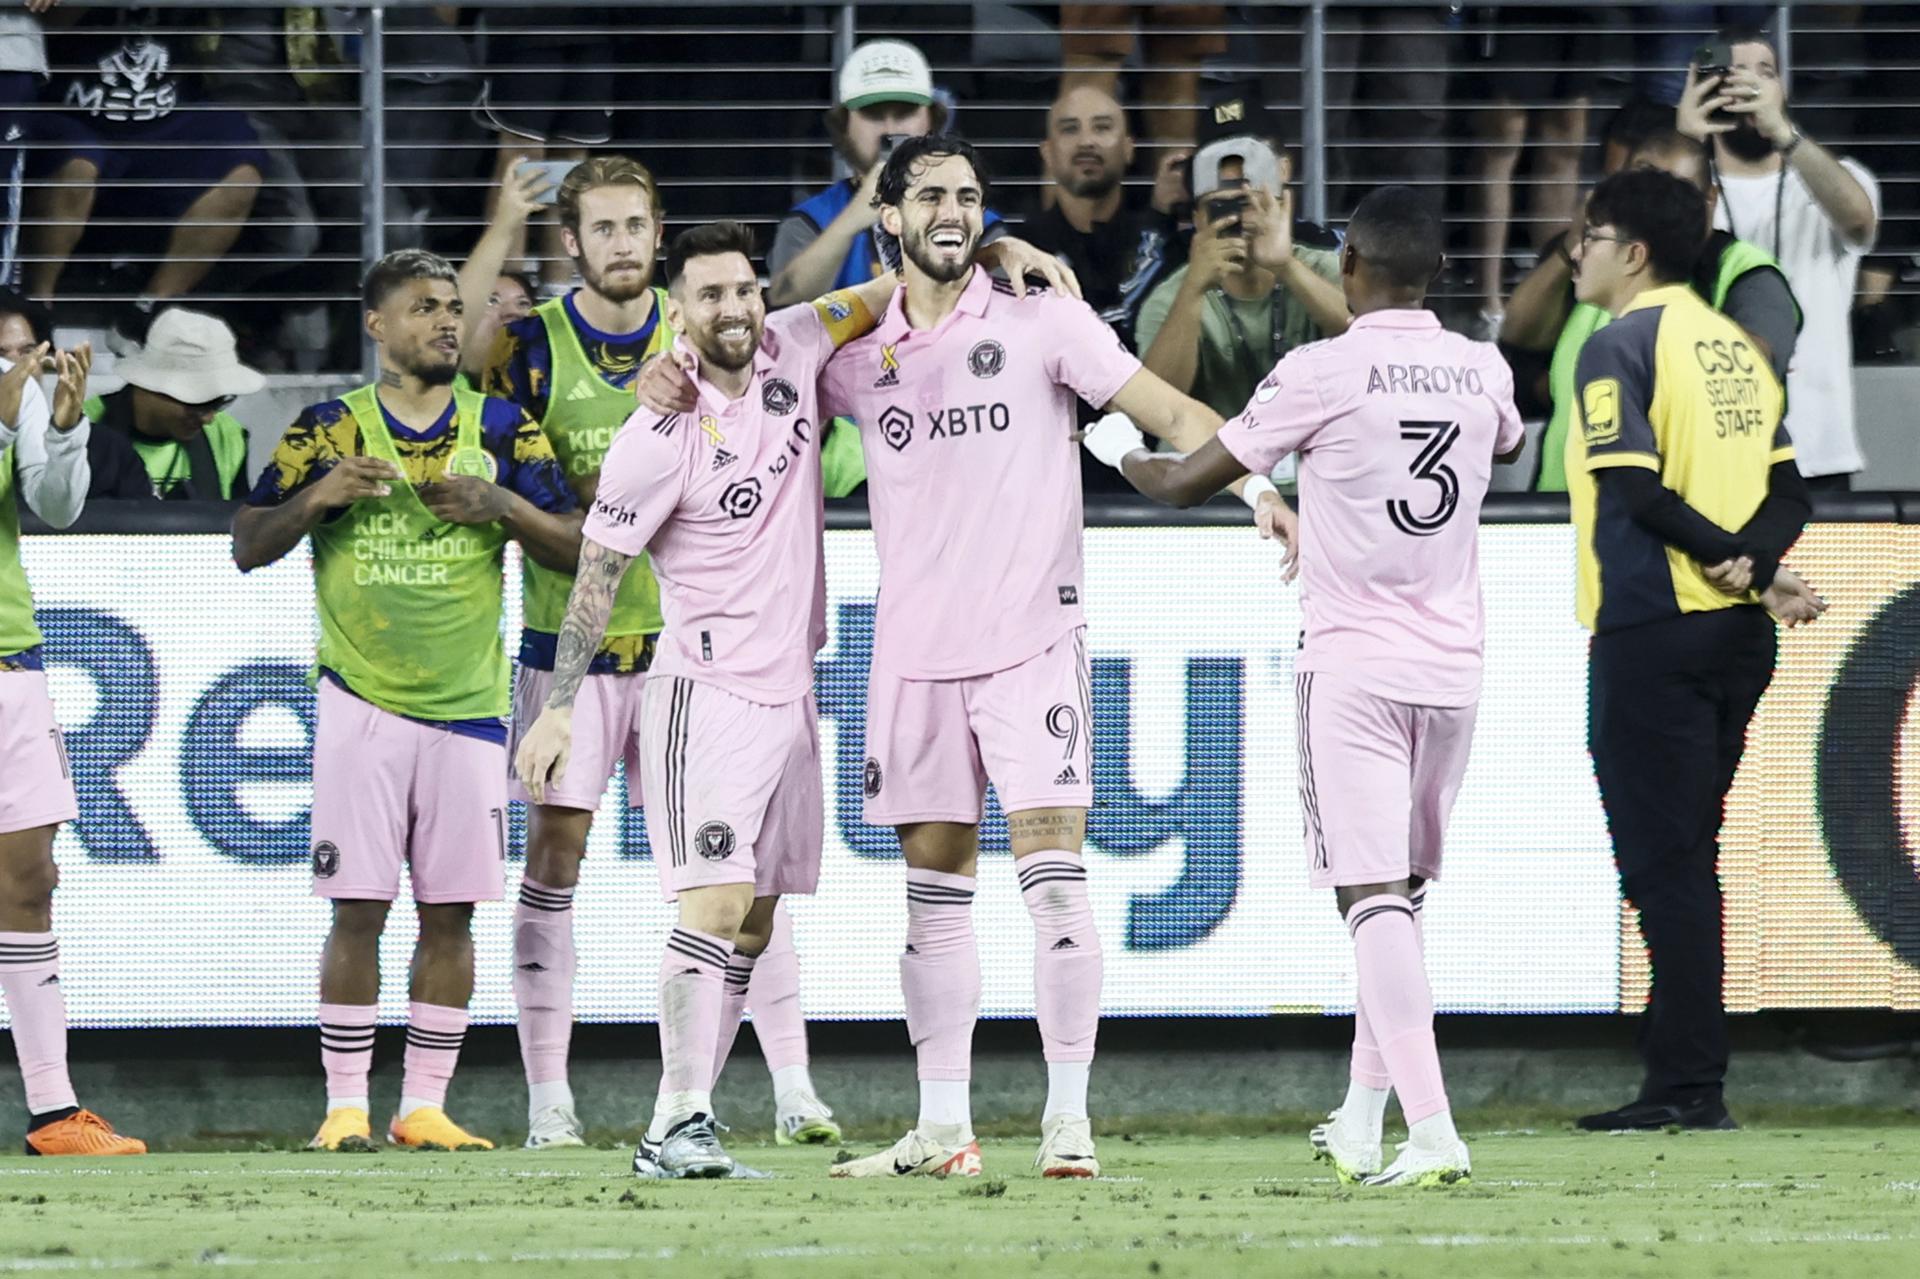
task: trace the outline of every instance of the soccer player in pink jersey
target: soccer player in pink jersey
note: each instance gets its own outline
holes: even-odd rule
[[[649,553],[662,590],[666,623],[642,698],[640,747],[649,839],[667,897],[678,900],[678,924],[667,940],[660,971],[661,1082],[651,1125],[634,1155],[635,1174],[656,1179],[740,1176],[714,1131],[712,1089],[738,1029],[755,958],[767,947],[782,894],[811,894],[818,880],[824,816],[813,682],[813,656],[826,639],[818,371],[844,336],[869,325],[893,284],[885,279],[767,316],[751,260],[751,231],[725,221],[683,232],[668,251],[668,322],[679,332],[674,357],[693,366],[696,401],[688,412],[639,410],[622,427],[606,456],[557,650],[553,689],[516,755],[517,773],[536,801],[565,776],[572,743],[572,709],[624,573],[641,552]]]
[[[1423,961],[1420,913],[1426,883],[1438,876],[1446,821],[1466,767],[1481,679],[1483,624],[1477,557],[1479,513],[1495,461],[1517,458],[1524,437],[1509,369],[1494,347],[1446,331],[1422,303],[1443,256],[1439,216],[1409,187],[1385,187],[1363,199],[1350,223],[1342,256],[1343,288],[1356,320],[1345,335],[1296,349],[1278,363],[1242,413],[1187,456],[1151,455],[1111,416],[1089,432],[1088,446],[1149,497],[1191,506],[1246,472],[1266,473],[1290,452],[1300,454],[1303,637],[1295,664],[1301,790],[1312,885],[1333,888],[1354,943],[1359,989],[1349,1094],[1312,1139],[1343,1180],[1376,1185],[1451,1184],[1469,1177],[1469,1156],[1452,1123],[1434,1038],[1432,999]],[[1381,1171],[1381,1131],[1388,1092],[1397,1092],[1411,1131],[1398,1159]]]
[[[1050,1080],[1037,1166],[1050,1178],[1099,1174],[1086,1097],[1100,1007],[1102,953],[1081,856],[1091,795],[1091,685],[1082,611],[1081,491],[1075,445],[1075,398],[1121,409],[1179,446],[1201,442],[1221,419],[1147,371],[1084,301],[1055,292],[1020,295],[974,264],[986,184],[971,146],[950,136],[908,139],[896,149],[878,183],[879,230],[899,247],[904,283],[874,330],[839,349],[820,382],[824,408],[861,422],[880,572],[877,629],[867,705],[866,820],[897,827],[906,863],[908,931],[900,968],[908,1024],[917,1057],[921,1107],[916,1127],[888,1150],[833,1167],[833,1176],[978,1175],[982,1166],[970,1114],[971,1045],[982,982],[971,914],[985,788],[991,779],[1007,814],[1018,879],[1035,929],[1035,1009]]]

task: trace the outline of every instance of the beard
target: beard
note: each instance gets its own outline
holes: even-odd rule
[[[759,348],[762,332],[758,326],[751,326],[749,332],[749,339],[743,343],[732,343],[721,338],[716,330],[688,336],[703,362],[728,372],[736,372],[749,366],[753,361]]]
[[[963,232],[968,237],[957,260],[949,262],[943,259],[930,243],[931,230],[909,229],[902,243],[903,252],[921,272],[940,283],[951,283],[963,278],[972,271],[973,257],[978,245],[979,234]]]
[[[1097,171],[1082,174],[1077,165],[1078,157],[1074,157],[1056,178],[1058,185],[1069,194],[1077,198],[1102,199],[1120,185],[1123,174],[1119,168],[1103,164]]]
[[[1745,161],[1752,162],[1764,159],[1776,149],[1751,123],[1744,123],[1719,137],[1732,154]]]
[[[458,374],[460,362],[458,355],[449,358],[443,357],[431,348],[422,348],[404,370],[427,386],[435,387],[453,384]]]
[[[612,281],[607,278],[610,273],[590,266],[582,257],[578,263],[583,282],[587,288],[609,301],[617,304],[629,302],[641,296],[650,287],[651,279],[645,263],[635,263],[640,268],[633,273]]]

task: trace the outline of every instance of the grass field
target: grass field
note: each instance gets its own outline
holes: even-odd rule
[[[1234,1276],[1625,1276],[1920,1276],[1920,1127],[1594,1137],[1563,1131],[1470,1133],[1477,1174],[1472,1186],[1444,1190],[1364,1193],[1344,1189],[1307,1157],[1302,1137],[1106,1136],[1101,1149],[1109,1176],[1091,1183],[1045,1183],[1031,1172],[1029,1142],[986,1141],[987,1177],[971,1182],[850,1183],[825,1177],[828,1155],[735,1143],[737,1154],[781,1176],[774,1182],[635,1183],[624,1150],[459,1155],[389,1152],[374,1155],[192,1154],[119,1161],[0,1160],[0,1273],[169,1272],[219,1267],[325,1275],[696,1274],[732,1279],[784,1276]]]

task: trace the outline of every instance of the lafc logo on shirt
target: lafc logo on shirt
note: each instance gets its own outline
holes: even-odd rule
[[[1587,383],[1582,395],[1583,439],[1589,447],[1603,446],[1617,442],[1621,433],[1619,417],[1620,385],[1618,379],[1606,378]]]
[[[899,364],[897,353],[897,344],[881,345],[882,373],[873,385],[875,389],[898,386]]]

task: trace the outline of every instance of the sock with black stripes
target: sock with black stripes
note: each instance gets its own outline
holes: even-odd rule
[[[1020,858],[1015,867],[1035,933],[1034,975],[1037,1022],[1048,1067],[1049,1089],[1042,1123],[1062,1114],[1086,1118],[1088,1081],[1095,1048],[1103,972],[1103,954],[1087,891],[1086,871],[1080,853],[1050,849]]]
[[[77,1105],[67,1066],[67,1023],[56,936],[50,932],[0,932],[0,993],[4,995],[12,1026],[12,1035],[25,1090],[28,1112],[36,1117],[72,1108]]]
[[[555,888],[523,876],[513,918],[513,989],[518,1012],[517,1031],[529,1092],[530,1114],[554,1105],[571,1105],[573,1100],[568,1081],[568,1058],[573,1020],[572,993],[577,961],[573,929],[573,888]]]
[[[322,1002],[318,1010],[322,1064],[326,1075],[328,1111],[344,1108],[370,1109],[369,1085],[377,1010],[376,1005],[342,1005]]]
[[[1378,1041],[1379,1051],[1409,1125],[1449,1110],[1433,1029],[1433,1004],[1411,905],[1405,897],[1381,893],[1353,904],[1346,916],[1355,949],[1361,1000]]]
[[[403,1119],[422,1107],[443,1107],[463,1042],[469,1018],[468,1009],[441,1006],[414,1001],[410,1003],[401,1098],[397,1116]]]
[[[662,1071],[649,1138],[661,1141],[675,1124],[695,1114],[712,1114],[711,1089],[715,1052],[721,1026],[725,971],[733,949],[729,940],[682,926],[674,928],[667,939],[659,972],[659,1025]]]
[[[755,971],[757,957],[735,951],[730,957],[723,974],[721,1010],[712,1073],[712,1086],[717,1087],[718,1081],[735,1043],[749,996],[749,990]],[[756,1020],[756,1035],[760,1029]]]
[[[973,1140],[970,1112],[971,1043],[979,1010],[983,982],[971,912],[975,886],[973,877],[911,868],[906,873],[908,914],[906,945],[899,964],[910,1039],[915,1049],[921,1102],[917,1126],[922,1133],[954,1148]]]

